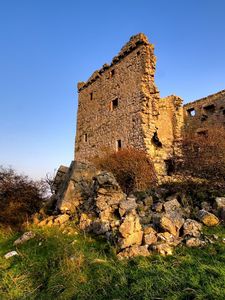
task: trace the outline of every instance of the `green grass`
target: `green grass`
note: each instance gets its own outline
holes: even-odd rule
[[[17,248],[13,247],[13,242],[20,234],[0,231],[0,300],[17,299],[64,299],[121,299],[166,299],[170,300],[177,299],[225,299],[225,244],[219,241],[202,249],[189,249],[183,246],[177,248],[173,256],[165,257],[154,255],[147,258],[141,257],[129,260],[118,261],[115,255],[115,251],[108,243],[101,239],[95,239],[88,235],[78,234],[65,235],[57,228],[42,229],[33,227],[32,230],[36,232],[36,238]],[[221,227],[206,230],[207,234],[215,234],[225,238],[225,229]],[[10,250],[17,250],[20,255],[7,260],[2,256]]]

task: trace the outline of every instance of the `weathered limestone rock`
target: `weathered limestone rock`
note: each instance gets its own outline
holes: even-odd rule
[[[124,220],[119,229],[119,231],[124,238],[128,237],[130,235],[134,232],[142,231],[141,230],[142,228],[140,224],[139,219],[138,217],[134,211],[130,212],[132,213],[127,214],[127,215]]]
[[[110,226],[109,222],[105,221],[106,222],[102,222],[102,221],[98,219],[94,221],[93,221],[91,225],[91,228],[92,232],[98,235],[101,235],[106,233],[109,232],[110,228]]]
[[[125,216],[125,218],[123,222],[119,228],[119,231],[122,237],[123,238],[119,239],[119,242],[121,249],[126,248],[132,245],[141,245],[142,241],[143,233],[142,228],[140,223],[139,218],[136,214],[137,213],[133,210]]]
[[[60,184],[57,189],[56,199],[57,203],[57,209],[63,212],[72,213],[76,211],[76,207],[80,205],[84,201],[88,199],[91,193],[93,181],[92,179],[96,174],[97,170],[93,167],[79,162],[73,161],[64,176],[64,180]]]
[[[48,225],[49,223],[52,224],[53,222],[54,216],[50,216],[44,219],[38,223],[38,226],[41,227]]]
[[[119,211],[121,218],[125,213],[137,208],[136,198],[134,197],[128,197],[128,198],[123,200],[123,201],[120,202],[119,207]]]
[[[126,205],[126,195],[122,191],[112,174],[107,172],[101,172],[96,176],[94,178],[95,182],[94,183],[94,201],[97,213],[98,213],[100,221],[105,224],[105,223],[109,223],[112,228],[118,225],[117,219],[119,216],[119,212],[122,206],[124,213],[133,202],[128,200],[128,202]]]
[[[144,201],[145,207],[146,205],[149,209],[153,204],[153,197],[152,196],[148,196],[144,199],[143,203]]]
[[[172,233],[166,232],[162,232],[164,233],[158,233],[157,236],[159,241],[165,242],[171,244],[175,242],[175,238],[174,235],[170,234]]]
[[[182,215],[182,211],[180,203],[178,202],[176,198],[173,197],[175,196],[170,196],[172,197],[167,198],[167,200],[164,204],[164,208],[166,213],[170,214],[173,213],[177,213]]]
[[[215,199],[215,203],[216,209],[220,209],[224,207],[225,207],[225,197],[218,197]]]
[[[210,226],[215,226],[219,224],[219,220],[214,214],[210,213],[205,210],[200,210],[198,214],[198,217],[201,222],[207,226],[212,227]]]
[[[65,166],[61,165],[58,169],[54,179],[53,186],[53,190],[54,188],[55,193],[57,193],[60,186],[65,179],[67,173],[69,168]]]
[[[225,223],[225,207],[222,207],[220,213],[221,220]]]
[[[139,256],[148,256],[150,255],[150,251],[149,253],[147,245],[145,246],[138,246],[136,245],[125,249],[117,254],[117,257],[120,259],[129,258]]]
[[[173,249],[170,245],[166,243],[162,243],[162,244],[153,245],[152,248],[154,250],[163,256],[170,255],[172,255],[173,251]]]
[[[138,232],[134,232],[125,238],[122,238],[118,240],[118,242],[120,246],[121,249],[123,249],[133,245],[140,245],[142,244],[143,232],[141,231],[136,231]]]
[[[195,237],[193,237],[188,239],[187,238],[186,243],[187,247],[191,247],[189,248],[195,247],[199,247],[205,244],[203,240],[202,242],[199,238]]]
[[[144,243],[147,245],[151,245],[157,242],[157,232],[150,226],[148,226],[144,228]]]
[[[103,171],[94,177],[95,181],[96,179],[96,184],[98,184],[98,186],[104,188],[113,187],[113,189],[119,189],[120,191],[120,188],[115,178],[112,173],[104,171]]]
[[[175,215],[163,215],[160,220],[160,225],[162,228],[163,229],[170,232],[173,235],[177,237],[179,236],[179,231],[181,227],[182,227],[184,223],[184,219],[182,218],[178,215],[174,214]]]
[[[199,237],[200,237],[202,229],[202,224],[194,220],[190,219],[186,219],[186,220],[183,226],[184,234],[184,236]]]
[[[93,219],[92,221],[92,217],[85,213],[81,213],[80,218],[79,226],[81,230],[87,231],[87,232],[91,230],[91,226]]]
[[[165,214],[162,214],[162,216],[160,220],[160,225],[165,231],[169,231],[172,234],[177,237],[179,236],[179,231],[183,225],[184,223],[184,218],[182,217],[184,213],[180,204],[174,196],[172,196],[166,199],[169,200],[164,203]]]
[[[208,202],[204,201],[202,202],[201,203],[201,208],[207,211],[211,211],[212,207],[211,206]]]
[[[22,244],[28,241],[29,240],[34,238],[36,234],[34,232],[30,231],[28,232],[26,232],[20,237],[16,240],[14,241],[13,245],[17,246],[18,245]]]
[[[152,205],[152,210],[157,212],[161,212],[163,209],[163,203],[161,202],[157,202]]]
[[[4,255],[5,260],[6,259],[8,259],[14,256],[18,256],[19,255],[17,251],[11,251],[7,253]]]
[[[70,217],[70,216],[66,214],[64,214],[57,216],[54,220],[54,225],[61,225],[68,221]]]

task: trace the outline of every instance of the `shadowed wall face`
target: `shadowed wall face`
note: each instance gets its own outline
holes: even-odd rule
[[[186,134],[194,133],[201,134],[209,127],[213,125],[219,125],[217,126],[225,125],[225,90],[224,90],[204,98],[195,101],[191,103],[186,104],[184,107],[184,129]]]

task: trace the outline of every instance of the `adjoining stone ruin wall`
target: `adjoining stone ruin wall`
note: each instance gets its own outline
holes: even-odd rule
[[[197,134],[204,134],[209,127],[213,125],[225,125],[225,89],[219,92],[208,96],[190,103],[184,105],[184,134],[196,133]]]
[[[165,98],[161,98],[159,101],[159,113],[158,118],[156,122],[157,135],[162,146],[158,145],[154,145],[153,152],[150,152],[150,156],[154,158],[155,164],[158,168],[157,167],[158,174],[166,174],[170,175],[173,171],[173,162],[172,158],[176,156],[178,160],[181,155],[181,149],[180,145],[182,140],[183,114],[182,100],[179,96],[172,95]]]
[[[130,146],[145,150],[153,160],[158,174],[166,174],[166,163],[173,155],[177,150],[177,144],[180,138],[180,128],[183,121],[182,108],[182,100],[175,96],[171,96],[164,99],[160,99],[158,90],[154,81],[156,58],[154,54],[154,47],[148,41],[147,37],[143,34],[139,34],[130,38],[130,41],[125,45],[114,59],[110,65],[104,65],[100,70],[95,72],[86,83],[82,82],[78,84],[79,100],[77,122],[77,127],[75,149],[75,160],[83,162],[87,162],[97,155],[101,155],[104,151],[113,150]],[[155,142],[159,139],[159,143]]]

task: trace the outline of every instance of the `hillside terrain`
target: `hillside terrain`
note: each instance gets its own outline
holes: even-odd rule
[[[219,238],[213,243],[201,248],[188,248],[184,246],[178,246],[175,250],[174,255],[165,257],[155,254],[148,257],[139,257],[121,261],[116,257],[115,248],[104,240],[80,232],[72,222],[63,229],[58,227],[51,228],[34,226],[27,228],[36,234],[34,238],[21,245],[13,246],[13,243],[22,233],[7,232],[1,229],[0,236],[0,300],[39,299],[118,299],[225,299],[224,285],[225,273],[225,229],[221,226],[204,229],[204,234],[210,237],[214,234]],[[4,258],[5,253],[16,249],[18,255],[8,259]]]

